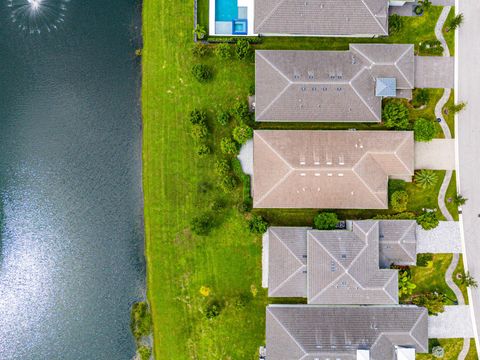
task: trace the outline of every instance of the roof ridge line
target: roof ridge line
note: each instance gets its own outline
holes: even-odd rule
[[[393,153],[400,163],[404,165],[405,169],[408,171],[410,171],[409,167],[408,167],[402,159],[397,155],[397,151],[407,142],[408,138],[408,136],[405,136],[405,137],[393,152]],[[415,169],[414,168],[412,173],[413,173]]]
[[[408,84],[413,88],[415,87],[413,83],[412,85],[409,80],[403,72],[399,67],[397,64],[407,53],[408,52],[409,52],[413,45],[411,43],[410,45],[397,59],[394,63],[395,66],[402,75]]]
[[[377,192],[373,192],[373,191],[370,187],[363,179],[355,170],[355,169],[358,165],[364,158],[365,156],[370,155],[371,155],[370,152],[365,152],[365,153],[359,160],[352,168],[353,173],[357,176],[357,177],[366,187],[374,197],[375,198],[383,205],[384,205],[383,201],[381,201],[377,195]],[[383,169],[373,157],[371,157],[379,166],[385,174],[387,178],[387,182],[388,180],[388,176]],[[388,208],[388,204],[387,202],[387,206]]]
[[[382,25],[378,20],[376,15],[371,11],[370,7],[366,4],[364,0],[361,0],[361,1],[364,5],[368,11],[372,16],[375,20],[379,26],[381,28],[384,35],[388,35],[388,28],[386,31],[385,29]],[[388,13],[388,9],[387,7],[387,11]]]
[[[427,314],[427,318],[429,313],[423,312],[422,316],[419,317],[411,328],[409,332],[409,333],[411,336],[420,347],[426,352],[428,352],[428,345],[427,348],[423,347],[418,339],[413,335],[413,331],[418,325],[421,319]]]
[[[367,68],[365,67],[355,75],[349,82],[350,86],[370,112],[374,115],[374,118],[380,121],[381,121],[381,117],[380,115],[380,119],[377,115],[368,104],[365,100],[359,93],[353,84],[353,82],[359,75],[365,71],[367,71]],[[370,72],[369,75],[371,76]]]
[[[286,1],[284,0],[280,0],[277,5],[265,16],[263,21],[257,26],[256,27],[257,33],[260,33],[259,28],[271,17],[274,12],[275,11]]]
[[[302,268],[305,267],[306,269],[306,265],[302,264],[301,265],[298,269],[297,269],[283,281],[279,284],[271,291],[271,295],[268,296],[274,296],[273,294],[281,287],[287,283],[291,278],[302,270],[303,272]]]
[[[273,313],[272,310],[271,312],[267,306],[267,310],[270,314],[280,326],[288,335],[293,341],[300,349],[300,350],[304,352],[304,355],[302,355],[302,358],[305,354],[309,354],[307,352],[301,345],[293,336],[282,323]]]
[[[298,258],[293,252],[286,244],[285,242],[281,240],[280,236],[273,230],[271,230],[272,232],[282,244],[292,255],[298,262],[301,266],[302,266],[306,265],[300,261]]]

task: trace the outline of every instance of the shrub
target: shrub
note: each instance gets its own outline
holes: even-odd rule
[[[250,51],[250,43],[248,40],[244,39],[238,39],[236,45],[235,53],[236,53],[237,58],[241,60],[246,58],[249,55]]]
[[[389,16],[389,24],[388,22],[389,27],[389,31],[390,35],[396,34],[401,32],[403,29],[403,24],[404,26],[403,19],[403,18],[397,14],[392,14],[394,15]]]
[[[149,335],[151,331],[152,322],[150,313],[146,302],[137,302],[132,305],[130,327],[135,339],[138,341],[143,337]]]
[[[244,124],[243,124],[234,128],[233,132],[232,134],[235,141],[240,144],[243,144],[247,142],[247,140],[253,137],[253,129],[250,127]]]
[[[433,261],[433,254],[431,253],[420,253],[422,254],[417,254],[417,258],[416,265],[422,267],[426,267],[430,261]]]
[[[424,230],[429,230],[433,229],[437,227],[439,223],[439,220],[436,214],[436,212],[424,212],[416,218],[417,222]]]
[[[206,124],[207,116],[205,112],[201,110],[195,109],[190,112],[190,116],[189,119],[191,124]]]
[[[191,72],[195,79],[200,82],[205,82],[209,81],[212,77],[212,73],[210,69],[207,65],[203,64],[194,64],[192,68]]]
[[[453,198],[453,202],[457,207],[465,204],[468,199],[463,197],[462,195],[457,193],[458,194],[455,194]]]
[[[461,282],[464,285],[468,287],[475,288],[479,287],[477,282],[470,273],[471,272],[467,272],[467,273],[462,275]]]
[[[412,303],[420,307],[424,307],[428,310],[428,314],[431,315],[436,316],[440,313],[445,311],[444,307],[445,303],[444,295],[437,293],[432,293],[428,293],[422,294],[413,298]]]
[[[209,132],[207,127],[206,124],[202,123],[200,123],[192,125],[191,132],[192,137],[196,140],[199,140],[205,138],[208,134]]]
[[[205,38],[207,34],[207,32],[203,26],[198,24],[197,25],[193,32],[197,37],[197,38],[201,40]]]
[[[205,310],[204,310],[206,318],[208,319],[212,319],[216,317],[221,313],[222,307],[219,301],[214,299],[212,299],[206,303]]]
[[[466,107],[466,103],[465,102],[461,102],[457,104],[453,104],[448,107],[448,111],[453,114],[457,113],[461,111]]]
[[[442,55],[444,50],[444,49],[441,43],[438,39],[433,39],[429,40],[426,40],[420,43],[419,47],[420,51],[424,54],[431,55]]]
[[[221,149],[221,151],[225,154],[231,155],[235,155],[237,154],[239,149],[238,147],[238,143],[234,141],[231,137],[224,137],[221,141],[220,145]]]
[[[448,21],[447,23],[447,27],[446,31],[454,30],[456,29],[463,23],[464,17],[462,13],[460,13],[453,18]]]
[[[206,144],[200,144],[196,146],[195,150],[198,155],[202,156],[209,155],[211,152],[211,148]]]
[[[140,360],[148,360],[151,358],[152,350],[148,347],[144,345],[141,345],[137,350]]]
[[[238,183],[235,177],[233,176],[227,175],[223,177],[222,178],[220,182],[220,186],[224,192],[228,193],[234,190]]]
[[[228,43],[223,43],[216,46],[214,51],[216,56],[219,58],[223,60],[227,60],[231,58],[232,56],[230,45],[226,44]]]
[[[409,113],[408,109],[404,104],[400,103],[392,102],[388,102],[385,106],[382,113],[382,117],[386,127],[394,129],[404,130],[408,129],[409,125]]]
[[[266,232],[268,228],[268,224],[261,216],[257,215],[253,215],[250,221],[249,222],[249,228],[250,232],[260,234],[262,234]]]
[[[190,224],[191,230],[194,234],[205,236],[203,235],[208,235],[214,224],[213,219],[208,213],[204,213],[192,219]]]
[[[213,211],[218,211],[224,209],[226,206],[226,202],[225,200],[221,198],[216,198],[211,204],[211,206],[210,206]]]
[[[430,94],[428,90],[424,88],[419,88],[414,90],[412,105],[415,107],[419,107],[423,105],[426,105],[430,99]]]
[[[246,102],[238,101],[232,110],[232,113],[237,120],[241,121],[245,121],[249,119],[250,117],[250,113],[248,104]]]
[[[399,297],[408,296],[410,296],[413,292],[413,291],[416,287],[416,286],[411,280],[411,274],[409,270],[400,270],[398,275],[399,293],[398,292]]]
[[[255,83],[251,83],[249,87],[248,95],[251,96],[255,95]]]
[[[391,199],[391,203],[392,207],[395,212],[402,212],[406,211],[407,207],[408,199],[408,193],[405,191],[396,191],[392,194]]]
[[[330,230],[335,229],[338,223],[338,218],[336,214],[331,212],[322,212],[318,214],[317,214],[314,219],[314,226],[316,229],[325,230]]]
[[[425,189],[432,187],[437,183],[438,179],[437,173],[435,171],[426,169],[421,169],[423,170],[416,171],[414,176],[414,180],[417,185],[417,186],[421,187]]]
[[[400,213],[391,215],[387,214],[383,214],[377,215],[372,218],[375,220],[381,220],[381,219],[385,220],[389,219],[392,220],[412,220],[416,219],[416,217],[415,213],[411,212],[402,212]]]
[[[192,55],[196,57],[202,57],[206,56],[209,52],[209,50],[210,50],[208,46],[202,43],[197,43],[193,45],[192,50]]]
[[[216,174],[219,176],[225,176],[229,174],[231,170],[230,164],[228,160],[224,159],[220,160],[217,160],[215,163],[214,169]]]
[[[430,119],[419,118],[415,121],[414,126],[414,137],[415,141],[427,142],[432,140],[436,134],[436,130],[434,121]]]
[[[230,115],[228,111],[219,111],[217,115],[217,121],[220,125],[225,126],[229,123],[230,119]]]

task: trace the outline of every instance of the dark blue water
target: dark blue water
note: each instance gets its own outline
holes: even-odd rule
[[[140,38],[140,8],[135,0],[72,0],[67,2],[64,20],[56,31],[33,34],[20,30],[11,20],[7,0],[0,0],[0,177],[1,225],[0,260],[0,359],[110,359],[131,359],[135,349],[129,326],[129,310],[132,303],[141,297],[144,291],[144,275],[141,173],[140,64],[134,53]],[[44,19],[53,22],[55,13]]]

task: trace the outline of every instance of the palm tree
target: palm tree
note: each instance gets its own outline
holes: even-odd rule
[[[450,20],[448,21],[447,26],[446,32],[449,32],[450,30],[454,30],[456,29],[463,23],[464,17],[462,13],[460,13]]]
[[[416,172],[414,178],[415,183],[419,186],[425,189],[431,187],[433,187],[437,182],[438,178],[437,173],[436,174],[433,170],[429,170],[423,169]]]
[[[477,282],[469,272],[468,272],[462,276],[461,283],[467,286],[467,287],[476,288],[478,287],[478,283]]]
[[[432,4],[430,0],[420,0],[419,3],[422,8],[426,11],[430,8]]]
[[[453,198],[453,202],[457,207],[465,204],[468,199],[463,197],[462,195],[457,193]]]
[[[457,113],[465,109],[466,105],[466,103],[465,102],[461,102],[459,103],[450,105],[448,108],[449,112],[451,112],[453,114]]]

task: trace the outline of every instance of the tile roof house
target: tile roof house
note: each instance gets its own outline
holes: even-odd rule
[[[385,0],[308,0],[254,0],[254,33],[264,35],[291,35],[328,36],[354,36],[363,37],[384,36],[388,35],[388,12],[389,2]]]
[[[405,44],[351,44],[348,51],[316,51],[262,50],[256,51],[256,75],[255,116],[257,121],[320,122],[381,122],[381,98],[389,96],[410,97],[414,84],[415,67],[413,45]]]
[[[428,317],[426,309],[413,306],[405,306],[335,307],[312,305],[269,305],[266,309],[266,358],[273,360],[327,360],[352,360],[366,358],[372,360],[393,360],[398,359],[400,354],[424,353],[428,352]]]
[[[321,208],[384,209],[388,208],[388,199],[387,190],[389,177],[398,177],[407,178],[412,176],[414,171],[414,148],[413,133],[406,131],[342,131],[256,130],[254,136],[253,161],[254,165],[253,182],[253,207],[258,208]]]
[[[415,220],[363,220],[361,221],[348,221],[348,230],[326,230],[322,231],[304,227],[270,227],[267,232],[268,242],[268,293],[269,297],[306,297],[309,304],[398,304],[398,271],[388,269],[392,263],[399,265],[415,265],[416,259]]]

